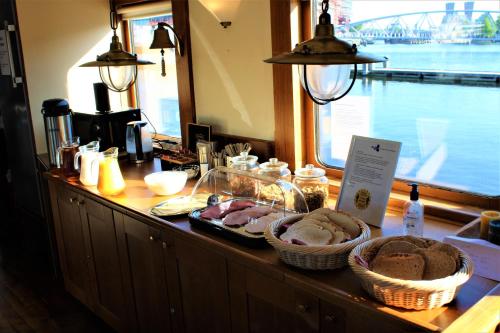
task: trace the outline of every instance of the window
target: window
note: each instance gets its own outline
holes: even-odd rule
[[[316,156],[321,163],[332,168],[344,168],[351,137],[355,134],[399,141],[403,142],[396,177],[403,180],[413,180],[438,187],[489,196],[500,196],[500,6],[498,1],[408,1],[402,0],[384,1],[329,0],[337,37],[358,44],[359,50],[389,57],[389,63],[363,67],[351,92],[343,99],[315,109],[316,143]],[[321,4],[319,0],[313,0],[312,24],[316,24]]]
[[[137,54],[140,59],[146,59],[155,63],[155,65],[141,66],[138,67],[138,76],[135,89],[137,105],[147,116],[150,123],[157,133],[175,137],[181,137],[181,125],[180,121],[175,54],[175,49],[166,49],[165,53],[166,73],[166,77],[161,76],[161,57],[160,50],[156,49],[149,49],[153,38],[153,32],[158,22],[165,22],[173,26],[172,14],[157,16],[151,16],[143,18],[131,19],[129,21],[130,40],[132,51]],[[175,44],[175,40],[171,31],[169,31],[171,39]]]

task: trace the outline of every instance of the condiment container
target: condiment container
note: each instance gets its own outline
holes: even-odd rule
[[[496,211],[484,211],[481,213],[480,220],[481,220],[480,227],[480,238],[483,239],[487,240],[488,238],[489,222],[493,220],[500,220],[500,212]]]
[[[229,182],[232,190],[232,195],[236,197],[255,197],[258,192],[258,182],[252,178],[246,177],[241,177],[236,174],[230,176]],[[240,156],[236,156],[232,158],[232,167],[230,168],[240,171],[247,172],[251,174],[257,174],[258,170],[258,156],[250,155],[245,151],[240,153]]]
[[[293,182],[302,192],[308,207],[309,211],[324,207],[326,206],[329,192],[329,183],[324,169],[314,167],[312,164],[308,164],[303,168],[295,169],[295,178]],[[301,202],[299,199],[295,202]]]
[[[258,174],[261,175],[271,177],[276,179],[280,179],[285,180],[291,182],[291,172],[288,168],[288,163],[280,161],[276,158],[270,158],[268,162],[260,164]]]
[[[500,245],[500,220],[493,220],[489,222],[489,226],[488,241],[494,244],[499,245]]]

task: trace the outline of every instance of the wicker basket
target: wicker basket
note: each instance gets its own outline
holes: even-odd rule
[[[406,280],[391,278],[374,272],[364,267],[356,262],[355,256],[358,256],[366,260],[370,254],[374,254],[376,249],[386,242],[397,237],[384,237],[377,238],[356,246],[349,256],[349,265],[361,280],[362,287],[371,295],[380,301],[388,305],[409,309],[419,310],[428,309],[439,307],[452,301],[462,286],[473,274],[473,263],[470,257],[459,249],[461,262],[461,266],[458,271],[454,274],[444,278],[432,280]]]
[[[302,218],[305,214],[300,214],[290,217],[286,217],[271,223],[265,230],[265,238],[275,249],[278,253],[281,259],[286,263],[303,269],[320,270],[341,268],[347,264],[347,259],[350,251],[359,244],[370,239],[370,229],[364,222],[351,216],[351,217],[359,226],[361,230],[361,234],[356,238],[347,242],[333,245],[323,246],[307,246],[288,243],[282,241],[276,236],[282,224],[296,222]]]

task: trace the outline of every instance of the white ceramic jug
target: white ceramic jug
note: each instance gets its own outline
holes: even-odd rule
[[[97,141],[93,141],[88,144],[79,147],[79,152],[76,153],[74,159],[74,166],[76,170],[80,169],[80,182],[87,186],[93,186],[97,185],[98,179],[99,166],[98,162],[99,142]],[[81,156],[81,166],[79,166],[78,159]]]

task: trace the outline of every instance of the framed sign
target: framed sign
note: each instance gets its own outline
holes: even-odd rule
[[[211,125],[206,125],[191,123],[187,123],[188,132],[188,148],[191,152],[196,153],[197,151],[197,147],[196,145],[198,141],[211,141]]]
[[[350,213],[371,225],[380,227],[383,221],[389,196],[391,190],[401,147],[400,142],[357,136],[352,136],[351,142],[336,208]]]

